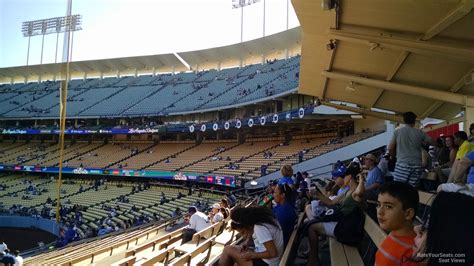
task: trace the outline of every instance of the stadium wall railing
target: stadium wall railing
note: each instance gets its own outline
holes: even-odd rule
[[[59,237],[59,233],[60,227],[55,221],[41,218],[22,216],[4,216],[0,214],[0,227],[28,228],[36,228],[41,230],[46,231]]]

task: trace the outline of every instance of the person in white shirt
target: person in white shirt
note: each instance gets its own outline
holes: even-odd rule
[[[217,223],[224,220],[224,216],[220,209],[221,208],[219,203],[215,203],[212,205],[212,209],[210,213],[209,212],[209,217],[211,220],[213,224]]]
[[[4,243],[3,239],[0,239],[0,252],[6,252],[4,251],[8,249],[7,244]]]
[[[247,239],[242,246],[230,245],[225,247],[220,259],[219,265],[234,265],[235,262],[239,265],[265,265],[278,266],[284,251],[284,243],[283,232],[278,222],[274,217],[272,211],[266,207],[250,207],[246,208],[237,208],[231,212],[231,229],[236,230]],[[250,248],[250,244],[253,239],[254,249]]]
[[[196,207],[193,206],[188,209],[188,213],[190,217],[188,228],[191,229],[196,230],[194,231],[198,232],[204,229],[210,225],[210,222],[207,216],[203,213],[199,211],[198,211]]]
[[[211,225],[210,221],[207,215],[201,212],[199,212],[195,206],[191,206],[188,210],[188,215],[190,216],[189,220],[189,224],[186,228],[186,229],[183,233],[182,243],[185,243],[191,240],[194,233],[198,232],[202,230]]]
[[[23,259],[19,254],[21,253],[17,250],[16,249],[13,253],[15,261],[15,262],[14,266],[22,266],[23,264]]]

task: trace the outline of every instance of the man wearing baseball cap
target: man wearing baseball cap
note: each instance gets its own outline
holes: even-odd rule
[[[342,164],[339,168],[332,172],[332,176],[335,183],[339,188],[337,195],[344,194],[349,188],[349,186],[345,185],[344,184],[344,179],[347,170],[345,166]]]
[[[213,224],[217,223],[223,220],[224,220],[224,216],[220,209],[221,208],[219,203],[214,203],[212,206],[212,208],[209,214],[209,217],[212,223]]]
[[[200,231],[204,229],[210,225],[210,222],[208,216],[201,212],[197,210],[196,206],[192,206],[188,208],[188,216],[190,216],[189,221],[189,225],[188,225],[183,233],[183,236],[182,243],[185,243],[191,240],[194,234],[195,233]]]
[[[377,165],[378,165],[378,158],[374,155],[370,153],[364,157],[364,167],[367,171],[368,169],[367,176],[365,187],[367,198],[370,199],[376,200],[377,199],[378,191],[379,187],[383,185],[384,181],[383,178],[383,174]]]

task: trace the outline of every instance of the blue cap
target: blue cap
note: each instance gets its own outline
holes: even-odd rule
[[[340,177],[344,177],[346,173],[346,169],[347,170],[345,166],[343,165],[342,164],[339,168],[332,172],[332,176],[333,178]]]

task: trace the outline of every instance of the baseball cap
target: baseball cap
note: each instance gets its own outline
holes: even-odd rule
[[[194,206],[192,206],[188,208],[188,213],[196,213],[197,212],[197,208]]]
[[[344,177],[346,173],[346,167],[343,165],[342,164],[339,168],[332,172],[332,176],[334,180],[336,178],[339,177]]]
[[[213,208],[219,209],[220,208],[220,204],[219,203],[215,203],[212,205],[212,209]]]

